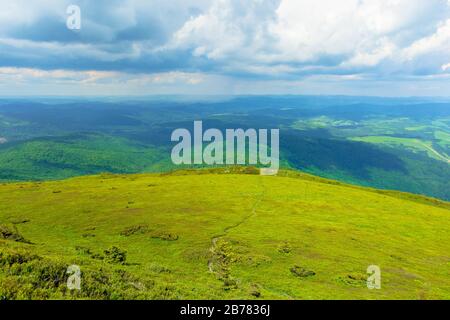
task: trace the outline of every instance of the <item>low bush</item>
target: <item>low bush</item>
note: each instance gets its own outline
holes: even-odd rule
[[[107,262],[119,264],[125,264],[127,255],[127,252],[115,246],[112,246],[112,247],[104,251],[105,259]]]
[[[144,234],[148,232],[149,230],[148,225],[134,225],[136,226],[132,226],[125,229],[120,233],[122,236],[126,236],[126,237],[137,234]]]
[[[179,236],[176,234],[168,232],[156,232],[151,235],[152,238],[155,238],[166,241],[175,241],[179,239]]]
[[[302,267],[295,265],[297,266],[290,268],[291,273],[296,276],[298,277],[305,278],[313,276],[316,274],[314,271],[308,270]]]
[[[30,243],[30,241],[26,240],[19,232],[16,226],[17,225],[0,225],[0,238],[2,239],[26,243]]]

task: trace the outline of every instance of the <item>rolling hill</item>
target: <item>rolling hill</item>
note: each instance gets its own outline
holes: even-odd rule
[[[105,174],[73,178],[61,181],[5,183],[0,186],[0,299],[259,299],[450,299],[450,203],[405,193],[352,186],[294,171],[281,171],[278,176],[260,176],[255,168],[226,168],[178,171],[170,173],[125,175]],[[382,274],[381,290],[369,290],[366,285],[367,269],[370,265],[380,266]],[[68,291],[66,270],[71,264],[81,267],[81,290]]]
[[[179,100],[175,97],[133,99],[83,98],[62,99],[35,97],[27,99],[0,98],[0,182],[53,180],[107,172],[121,174],[164,172],[178,168],[172,163],[170,155],[175,143],[171,141],[171,133],[178,128],[192,129],[194,120],[202,120],[205,128],[216,128],[222,131],[235,128],[280,129],[280,163],[282,168],[298,170],[342,182],[381,189],[396,190],[424,195],[450,201],[450,166],[448,160],[450,141],[450,102],[437,99],[404,98],[400,99],[359,97],[305,96],[236,96],[222,99]]]

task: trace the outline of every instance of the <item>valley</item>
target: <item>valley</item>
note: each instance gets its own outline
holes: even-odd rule
[[[287,169],[295,169],[324,177],[358,185],[417,193],[446,200],[450,200],[450,169],[448,161],[450,152],[450,105],[448,101],[436,99],[404,98],[400,99],[352,97],[266,96],[252,97],[243,96],[211,100],[194,100],[175,98],[152,98],[136,100],[74,99],[4,99],[0,101],[0,136],[4,139],[0,146],[0,181],[38,181],[60,179],[103,172],[122,173],[166,172],[174,169],[206,167],[206,163],[177,166],[172,163],[171,152],[176,143],[171,141],[171,133],[178,128],[192,129],[194,121],[202,119],[204,129],[217,128],[223,132],[229,128],[280,129],[280,167]]]

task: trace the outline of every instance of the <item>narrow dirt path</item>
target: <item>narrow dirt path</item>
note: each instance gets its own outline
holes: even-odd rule
[[[224,228],[223,232],[218,235],[213,236],[211,239],[211,246],[209,250],[213,256],[216,247],[217,241],[224,237],[232,230],[237,228],[256,215],[256,211],[259,205],[263,199],[266,193],[266,189],[262,181],[263,177],[259,177],[259,183],[263,190],[257,195],[255,202],[252,207],[249,214],[242,219],[236,223],[225,228]],[[214,265],[213,258],[210,258],[208,262],[208,268],[211,273],[215,273],[214,270]]]
[[[209,259],[208,264],[208,271],[214,274],[218,274],[214,270],[214,261],[213,256],[216,248],[217,242],[222,238],[228,235],[229,231],[237,228],[255,216],[258,208],[265,196],[267,190],[262,180],[265,177],[260,177],[259,183],[263,190],[258,194],[252,207],[249,214],[244,217],[238,222],[225,228],[222,233],[211,238],[211,246],[209,250],[211,253],[212,258]],[[285,292],[272,288],[264,288],[265,290],[270,291],[274,293],[289,299],[294,299],[296,298]]]

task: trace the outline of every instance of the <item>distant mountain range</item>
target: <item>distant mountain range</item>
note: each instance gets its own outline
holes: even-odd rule
[[[170,151],[174,144],[170,140],[170,133],[177,128],[192,127],[194,120],[202,120],[205,128],[263,128],[267,129],[280,128],[281,166],[351,183],[385,189],[392,189],[422,194],[448,200],[450,196],[448,184],[450,180],[450,102],[445,99],[417,98],[389,98],[289,96],[245,96],[241,97],[219,97],[214,99],[187,97],[167,97],[108,99],[44,98],[0,99],[0,179],[4,181],[47,180],[104,172],[121,173],[160,172],[176,169],[170,159]]]

